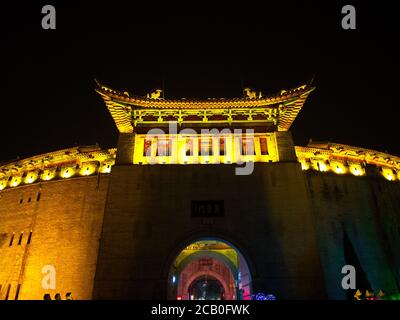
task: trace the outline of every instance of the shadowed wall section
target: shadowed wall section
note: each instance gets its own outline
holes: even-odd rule
[[[362,289],[363,284],[361,280],[364,272],[369,283],[374,291],[384,290],[388,294],[395,294],[400,291],[399,284],[399,269],[400,235],[399,231],[400,213],[399,201],[400,197],[400,187],[398,183],[388,182],[378,177],[364,177],[342,176],[331,173],[323,175],[308,171],[306,174],[317,232],[322,264],[325,273],[327,292],[330,299],[346,299],[346,291],[342,289],[341,284],[342,277],[341,270],[344,265],[349,264],[348,258],[346,259],[346,244],[352,247],[353,255],[352,261],[356,261],[359,266],[358,288]]]
[[[166,297],[168,271],[173,261],[168,259],[172,252],[177,254],[194,234],[197,238],[214,237],[236,244],[248,261],[253,277],[253,288],[256,293],[260,291],[274,293],[280,298],[290,298],[294,299],[324,297],[323,283],[317,246],[304,176],[298,162],[279,163],[255,163],[254,173],[248,176],[235,176],[235,165],[186,165],[151,166],[129,165],[115,165],[112,171],[104,221],[98,268],[95,280],[94,299],[118,299],[122,298],[147,299]],[[212,218],[192,217],[191,212],[191,200],[199,201],[218,200],[224,203],[224,216]]]

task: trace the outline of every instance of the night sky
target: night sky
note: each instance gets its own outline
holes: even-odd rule
[[[67,7],[49,2],[57,9],[57,30],[41,30],[41,3],[26,5],[21,3],[2,8],[1,107],[0,161],[26,157],[78,145],[89,145],[97,143],[103,148],[116,147],[117,130],[103,102],[96,92],[94,78],[115,89],[141,95],[164,85],[166,98],[242,97],[242,85],[273,94],[284,88],[289,89],[309,82],[315,75],[314,84],[317,88],[310,96],[292,127],[292,131],[296,145],[306,145],[309,139],[330,141],[374,149],[400,156],[400,147],[398,142],[399,110],[399,24],[395,9],[388,3],[377,2],[360,4],[353,2],[357,10],[357,30],[342,30],[341,25],[341,8],[345,3],[333,2],[329,5],[310,2],[282,2],[271,4],[244,3],[226,7],[192,2],[183,7],[154,3],[144,6],[134,2],[129,4],[113,1],[108,4],[93,2],[84,7],[75,3]]]

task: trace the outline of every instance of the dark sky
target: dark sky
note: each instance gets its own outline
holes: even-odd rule
[[[205,6],[199,1],[183,7],[154,3],[144,6],[113,1],[106,5],[91,1],[84,7],[75,3],[67,7],[53,3],[57,11],[57,30],[41,30],[41,3],[27,5],[19,3],[2,10],[1,100],[0,117],[1,121],[0,160],[15,159],[77,145],[99,144],[106,148],[116,146],[117,130],[100,97],[94,92],[95,78],[116,89],[142,95],[165,82],[165,98],[241,97],[242,84],[267,93],[274,93],[283,88],[291,88],[309,81],[315,75],[316,92],[312,93],[292,127],[295,144],[305,145],[310,138],[365,147],[400,155],[398,140],[399,114],[399,50],[396,45],[399,41],[399,27],[395,9],[389,2],[353,3],[357,10],[357,30],[343,30],[340,24],[342,3],[333,2],[329,5],[310,2],[244,3],[233,6]]]

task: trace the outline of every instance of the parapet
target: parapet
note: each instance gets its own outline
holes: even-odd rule
[[[0,164],[0,190],[7,188],[31,184],[38,182],[43,182],[52,180],[70,178],[78,176],[86,176],[98,174],[106,174],[111,172],[111,167],[115,164],[116,148],[103,150],[97,146],[79,146],[35,156],[25,159],[15,161],[3,164]]]

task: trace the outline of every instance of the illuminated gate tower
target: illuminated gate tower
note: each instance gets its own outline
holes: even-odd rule
[[[314,88],[307,85],[267,97],[247,89],[244,99],[168,100],[160,97],[160,90],[145,98],[119,92],[100,85],[97,91],[103,98],[119,130],[116,163],[111,173],[94,286],[94,299],[249,299],[257,293],[273,294],[281,299],[325,298],[322,274],[305,179],[298,161],[289,129],[309,94]],[[255,165],[249,173],[243,168]],[[202,134],[201,129],[216,129]]]

